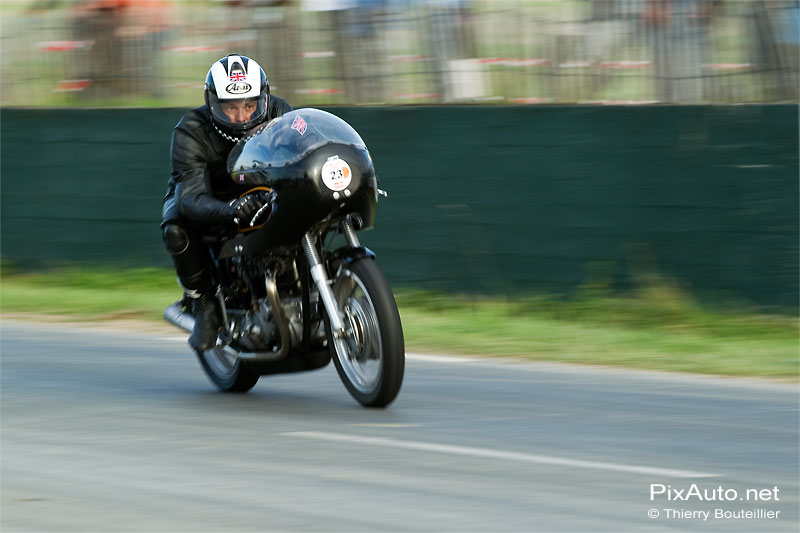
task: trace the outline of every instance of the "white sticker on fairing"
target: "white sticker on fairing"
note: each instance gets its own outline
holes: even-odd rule
[[[322,179],[324,184],[330,189],[334,191],[340,191],[347,188],[350,184],[352,179],[352,172],[350,167],[347,162],[341,159],[337,156],[329,157],[322,168]]]

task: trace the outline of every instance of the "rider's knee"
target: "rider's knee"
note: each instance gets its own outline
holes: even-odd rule
[[[182,227],[172,224],[167,224],[163,230],[163,237],[167,250],[173,255],[179,255],[183,253],[188,249],[190,242],[188,233]]]

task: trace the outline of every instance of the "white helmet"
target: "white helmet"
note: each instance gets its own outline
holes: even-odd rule
[[[250,129],[264,121],[267,115],[269,95],[269,84],[266,74],[257,62],[247,57],[236,54],[231,54],[215,62],[208,71],[205,83],[204,97],[213,123],[227,139],[236,141]],[[232,122],[222,109],[221,102],[229,102],[239,100],[255,100],[257,108],[248,121],[239,123]]]

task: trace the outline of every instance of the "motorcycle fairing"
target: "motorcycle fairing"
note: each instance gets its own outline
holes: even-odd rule
[[[228,161],[230,176],[243,192],[256,187],[266,187],[273,190],[277,196],[271,217],[260,229],[237,236],[224,244],[219,257],[226,257],[296,243],[311,227],[324,218],[329,220],[352,213],[358,214],[364,230],[373,227],[377,202],[377,180],[371,156],[360,137],[346,122],[331,114],[317,109],[304,109],[290,112],[267,124],[233,149]],[[305,134],[292,127],[301,112],[305,125]],[[337,179],[335,173],[340,171],[342,179]]]

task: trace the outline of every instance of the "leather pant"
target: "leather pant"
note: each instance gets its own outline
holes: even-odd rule
[[[164,216],[162,220],[162,234],[166,248],[170,254],[178,276],[179,281],[189,296],[196,297],[200,294],[213,294],[213,288],[210,264],[211,259],[208,247],[203,239],[203,233],[191,223],[179,216],[175,216],[175,206],[173,198],[168,198],[164,206]]]

